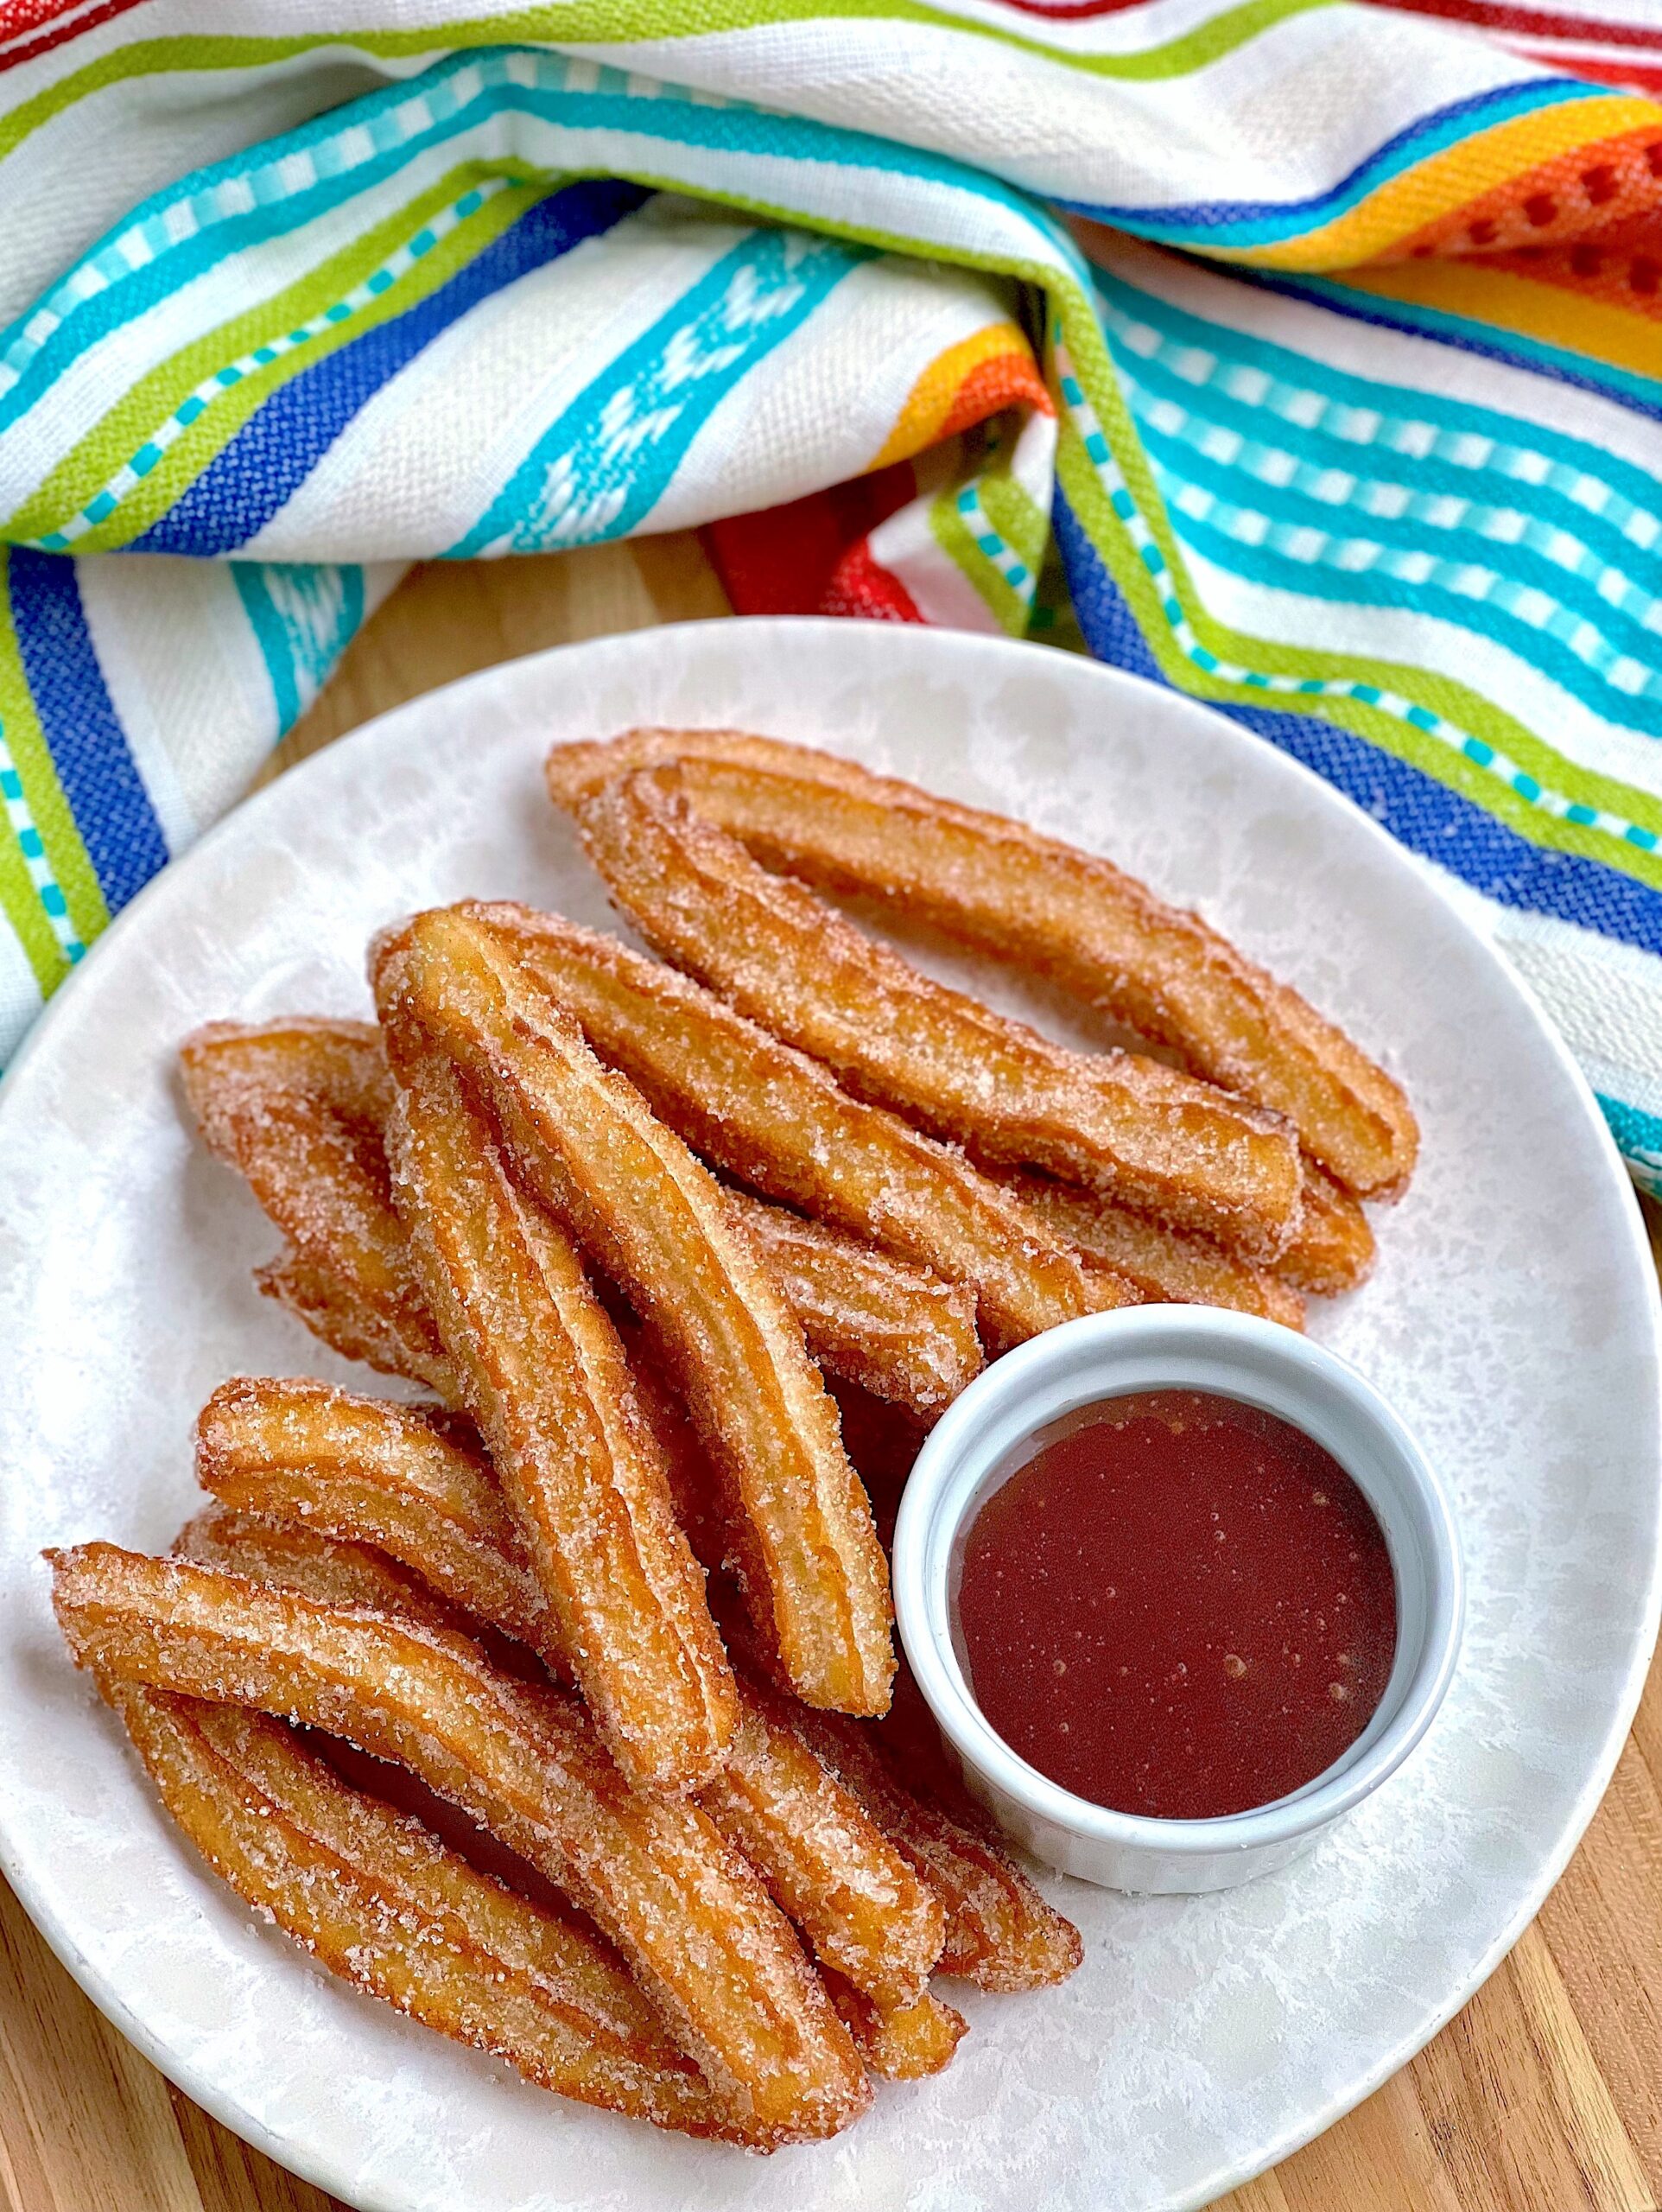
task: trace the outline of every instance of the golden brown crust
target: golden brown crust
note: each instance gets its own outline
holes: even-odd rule
[[[183,1084],[208,1147],[243,1174],[261,1207],[284,1234],[289,1250],[261,1282],[333,1345],[387,1370],[414,1375],[439,1387],[444,1359],[394,1205],[382,1137],[392,1090],[377,1031],[358,1022],[295,1017],[258,1025],[219,1022],[195,1032],[180,1051]],[[330,1286],[350,1285],[350,1300],[331,1296]]]
[[[512,951],[524,975],[575,1017],[599,1057],[634,1082],[656,1112],[704,1158],[764,1195],[974,1289],[985,1340],[998,1351],[1114,1300],[1113,1286],[1092,1289],[1072,1255],[1030,1222],[956,1152],[842,1090],[827,1068],[742,1016],[701,985],[603,935],[517,906],[497,904],[469,906]],[[1135,1302],[1127,1285],[1120,1302]]]
[[[950,2062],[968,2027],[961,2014],[928,1992],[904,2005],[883,2007],[838,1974],[821,1969],[833,2001],[872,2073],[883,2079],[917,2080],[940,2073]]]
[[[308,1383],[263,1382],[216,1394],[200,1426],[199,1472],[263,1512],[302,1515],[298,1529],[228,1515],[208,1564],[326,1602],[365,1605],[396,1616],[407,1611],[436,1626],[463,1626],[403,1571],[406,1561],[468,1613],[517,1637],[529,1579],[523,1547],[487,1466],[449,1444],[427,1416]],[[746,1857],[818,1957],[842,1968],[852,1982],[890,2007],[918,1995],[945,1938],[941,1908],[906,1862],[789,1726],[777,1700],[753,1682],[741,1684],[740,1718],[723,1773],[701,1794],[701,1804],[727,1840]],[[561,1675],[571,1671],[545,1614],[531,1613],[542,1655]],[[187,1535],[182,1555],[203,1559]],[[369,1547],[386,1544],[399,1563]]]
[[[425,1385],[449,1404],[459,1404],[462,1389],[424,1306],[396,1311],[377,1297],[374,1285],[333,1263],[322,1264],[290,1250],[253,1270],[257,1289],[293,1314],[323,1344],[345,1359],[362,1363],[381,1374],[400,1376]]]
[[[1026,1990],[1060,1982],[1077,1968],[1083,1955],[1078,1929],[1049,1905],[992,1835],[973,1830],[907,1787],[893,1771],[868,1730],[832,1716],[803,1713],[793,1716],[793,1725],[934,1890],[947,1915],[947,1933],[937,1970],[998,1992]]]
[[[621,1077],[601,1069],[573,1020],[526,985],[513,961],[478,920],[454,909],[419,916],[381,948],[376,989],[395,1070],[403,1080],[405,1039],[412,1028],[442,1043],[486,1098],[517,1172],[626,1295],[670,1360],[696,1425],[738,1498],[748,1584],[799,1696],[839,1710],[872,1713],[886,1709],[893,1670],[887,1570],[863,1490],[841,1447],[834,1408],[767,1266],[714,1179]]]
[[[983,1364],[972,1291],[860,1241],[738,1191],[728,1190],[728,1200],[739,1211],[803,1330],[809,1347],[826,1371],[922,1415],[938,1413],[966,1387]]]
[[[1310,1151],[1350,1190],[1381,1198],[1399,1194],[1413,1172],[1419,1133],[1403,1091],[1335,1026],[1240,954],[1196,915],[1173,908],[1112,864],[1003,817],[954,804],[828,754],[732,731],[635,730],[607,744],[555,747],[546,773],[555,803],[571,809],[627,769],[676,762],[698,811],[745,844],[763,861],[827,890],[869,893],[903,907],[985,954],[1031,969],[1151,1039],[1177,1050],[1194,1071],[1290,1116]]]
[[[1297,1235],[1273,1264],[1276,1274],[1301,1290],[1317,1295],[1337,1296],[1359,1287],[1371,1274],[1377,1255],[1374,1235],[1361,1204],[1313,1162],[1306,1160],[1303,1210]]]
[[[996,1351],[1077,1314],[1148,1296],[1215,1300],[1299,1325],[1303,1288],[1348,1288],[1373,1256],[1361,1206],[1260,1101],[1282,1082],[1357,1188],[1394,1193],[1416,1141],[1400,1094],[1329,1027],[1227,950],[1186,1009],[1241,1096],[1134,1054],[1069,1052],[923,974],[824,907],[809,888],[870,893],[1101,1003],[1105,947],[1129,926],[1148,968],[1116,977],[1129,1000],[1212,960],[1209,934],[1086,855],[828,759],[723,733],[640,732],[564,754],[549,774],[627,911],[705,985],[555,918],[473,904],[414,918],[373,950],[379,1027],[320,1020],[211,1025],[183,1049],[184,1084],[210,1146],[243,1172],[285,1240],[258,1281],[339,1351],[425,1382],[444,1406],[400,1406],[308,1382],[236,1380],[215,1393],[200,1421],[199,1470],[215,1502],[159,1560],[98,1544],[50,1555],[65,1637],[131,1726],[181,1822],[228,1877],[331,1965],[412,2014],[590,2102],[760,2148],[833,2134],[870,2100],[866,2074],[917,2080],[948,2063],[966,2024],[928,1989],[932,1968],[1012,1991],[1060,1980],[1082,1946],[962,1797],[913,1686],[881,1725],[896,1670],[878,1529],[815,1359],[834,1377],[885,1524],[928,1422]]]
[[[187,1522],[170,1548],[174,1556],[278,1589],[288,1589],[322,1605],[406,1616],[428,1627],[467,1634],[471,1624],[440,1598],[428,1580],[395,1560],[371,1541],[328,1535],[312,1527],[274,1519],[214,1502]]]
[[[993,1991],[1018,1992],[1057,1983],[1074,1971],[1083,1955],[1078,1930],[1048,1904],[985,1823],[953,1815],[934,1793],[937,1777],[913,1755],[920,1722],[933,1746],[932,1761],[944,1780],[944,1755],[915,1688],[881,1725],[866,1724],[776,1699],[771,1709],[857,1802],[934,1894],[945,1911],[945,1938],[936,1968]],[[676,1471],[676,1494],[686,1524],[700,1529],[701,1555],[712,1568],[711,1593],[743,1681],[754,1680],[766,1669],[767,1655],[719,1572],[725,1538],[721,1511],[710,1503],[711,1476],[676,1406],[656,1386],[644,1396]],[[903,1423],[906,1417],[872,1401],[872,1410],[886,1423]],[[940,2032],[940,2022],[929,2035],[921,2018],[908,2032],[925,2041]],[[910,1785],[921,1768],[929,1777],[921,1790]]]
[[[216,1501],[161,1561],[97,1544],[53,1555],[55,1606],[72,1649],[126,1713],[187,1833],[323,1960],[412,2014],[588,2101],[762,2148],[833,2134],[870,2099],[866,2073],[915,2080],[949,2063],[965,2023],[928,1990],[932,1967],[1012,1991],[1063,1979],[1081,1947],[947,1777],[914,1688],[879,1728],[895,1668],[877,1529],[815,1359],[866,1423],[885,1515],[929,1421],[995,1351],[1079,1313],[1149,1296],[1215,1300],[1298,1325],[1302,1288],[1344,1289],[1367,1272],[1373,1237],[1351,1189],[1395,1194],[1417,1139],[1396,1088],[1300,1001],[1103,862],[829,759],[725,733],[638,732],[551,762],[549,779],[633,918],[714,990],[554,918],[473,905],[416,917],[374,950],[379,1029],[320,1020],[211,1025],[182,1052],[185,1086],[210,1146],[242,1171],[285,1239],[259,1283],[342,1353],[422,1381],[454,1411],[390,1404],[310,1382],[232,1382],[204,1409],[199,1467]],[[1137,1054],[1069,1052],[923,974],[824,907],[808,887],[869,894],[1115,1010],[1228,1079],[1226,1091]],[[341,1737],[320,1764],[299,1725]]]
[[[706,1811],[762,1875],[776,1901],[802,1933],[815,1956],[885,2008],[901,2007],[920,1998],[945,1940],[945,1917],[936,1897],[848,1792],[795,1732],[783,1701],[752,1681],[741,1681],[741,1719],[726,1772],[701,1795]]]
[[[769,874],[737,842],[687,807],[674,768],[637,772],[583,802],[577,812],[582,841],[616,899],[655,950],[698,975],[745,1014],[830,1065],[847,1085],[993,1161],[1038,1166],[1221,1241],[1256,1259],[1273,1256],[1293,1230],[1302,1180],[1296,1141],[1282,1119],[1136,1054],[1072,1052],[924,974],[859,931],[798,883]]]
[[[452,2039],[492,2053],[548,2090],[694,2135],[752,2141],[669,2037],[610,1948],[475,1870],[414,1820],[346,1784],[287,1727],[264,1715],[117,1681],[106,1691],[168,1810],[219,1877],[302,1944],[318,1963]]]
[[[1009,1192],[1050,1232],[1073,1247],[1090,1266],[1106,1266],[1131,1281],[1151,1302],[1198,1303],[1256,1314],[1298,1331],[1304,1326],[1305,1307],[1297,1290],[1266,1268],[1254,1266],[1213,1243],[1126,1209],[1093,1192],[1037,1175],[1010,1178]],[[1288,1255],[1284,1252],[1275,1266],[1285,1272]]]
[[[260,1118],[295,1090],[297,1072],[304,1071],[304,1091],[349,1124],[378,1130],[391,1103],[391,1084],[376,1025],[344,1017],[295,1015],[258,1024],[221,1020],[201,1026],[180,1047],[181,1080],[205,1140],[218,1155],[241,1167],[243,1147]]]
[[[518,1524],[586,1700],[625,1772],[644,1788],[695,1789],[717,1772],[736,1721],[733,1681],[705,1600],[702,1575],[674,1517],[662,1458],[639,1414],[624,1351],[565,1233],[521,1196],[501,1160],[492,1132],[449,1064],[402,1017],[395,1065],[400,1090],[387,1135],[395,1187],[428,1301]]]
[[[178,1560],[154,1560],[103,1543],[52,1554],[56,1612],[74,1657],[104,1681],[130,1681],[270,1713],[326,1730],[411,1770],[554,1881],[617,1945],[670,2029],[741,2126],[764,2141],[804,2139],[835,2132],[863,2110],[870,2092],[854,2051],[783,1918],[700,1809],[685,1800],[646,1796],[628,1789],[574,1699],[510,1678],[467,1639],[374,1614],[329,1608]]]
[[[204,1488],[228,1506],[268,1519],[295,1522],[339,1541],[377,1547],[466,1612],[530,1647],[560,1673],[570,1674],[568,1647],[533,1567],[527,1543],[491,1465],[425,1413],[308,1380],[237,1378],[216,1389],[198,1420],[196,1473]]]
[[[423,1382],[450,1403],[459,1402],[460,1387],[428,1311],[392,1201],[381,1134],[392,1093],[378,1031],[357,1023],[299,1019],[251,1028],[217,1024],[220,1044],[195,1051],[194,1092],[206,1114],[223,1121],[228,1088],[248,1098],[251,1082],[236,1064],[240,1056],[256,1059],[263,1108],[259,1116],[244,1113],[236,1160],[282,1226],[303,1218],[308,1232],[305,1253],[293,1248],[255,1272],[257,1284],[342,1357]],[[775,1222],[760,1211],[752,1220],[814,1356],[828,1370],[875,1388],[923,1413],[939,1407],[976,1370],[980,1355],[954,1287],[920,1287],[917,1271],[872,1249],[838,1245],[848,1294],[830,1294],[841,1278],[823,1241],[816,1249],[788,1216]],[[343,1131],[333,1067],[344,1057],[360,1061],[362,1120]],[[365,1268],[355,1224],[373,1220],[372,1264]]]

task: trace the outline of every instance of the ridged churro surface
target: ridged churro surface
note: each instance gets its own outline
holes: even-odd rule
[[[514,963],[479,921],[457,911],[420,915],[384,948],[377,963],[377,995],[398,1068],[400,1028],[411,1020],[454,1055],[489,1103],[517,1172],[627,1296],[669,1358],[715,1463],[736,1497],[747,1581],[798,1695],[835,1710],[873,1714],[886,1709],[893,1669],[887,1569],[864,1491],[841,1446],[834,1406],[762,1255],[714,1179],[621,1077],[601,1069],[574,1022],[523,982]]]
[[[585,847],[618,904],[653,948],[715,988],[742,1013],[829,1065],[852,1087],[994,1161],[1038,1166],[1213,1236],[1253,1258],[1273,1257],[1295,1225],[1302,1182],[1297,1142],[1284,1119],[1138,1054],[1069,1052],[965,994],[929,979],[898,953],[865,935],[800,884],[766,872],[738,842],[692,811],[672,769],[638,771],[580,802],[576,816]]]
[[[394,1185],[429,1304],[521,1530],[587,1700],[625,1773],[647,1787],[695,1789],[716,1772],[734,1724],[733,1682],[704,1599],[702,1578],[673,1512],[662,1459],[638,1409],[624,1350],[566,1233],[517,1189],[486,1122],[451,1065],[414,1030],[391,1032],[400,1092],[388,1129]]]
[[[287,1726],[263,1714],[126,1682],[111,1682],[107,1693],[167,1808],[220,1878],[301,1943],[319,1963],[439,2032],[504,2059],[529,2080],[563,2095],[695,2135],[752,2140],[675,2044],[609,1948],[473,1869],[414,1820],[346,1784]]]
[[[639,730],[605,744],[555,747],[545,771],[555,802],[571,809],[629,768],[675,763],[695,807],[762,859],[823,888],[877,895],[948,931],[983,954],[1029,967],[1152,1039],[1177,1049],[1196,1073],[1287,1115],[1310,1151],[1347,1187],[1363,1196],[1392,1197],[1405,1186],[1418,1155],[1418,1129],[1402,1090],[1334,1023],[1250,961],[1196,915],[1177,909],[1112,864],[1007,817],[961,805],[828,753],[731,731]]]
[[[98,1676],[258,1709],[319,1727],[410,1770],[536,1867],[589,1914],[621,1951],[669,2027],[742,2125],[772,2140],[833,2133],[865,2105],[870,2091],[847,2037],[783,1917],[698,1807],[631,1790],[574,1700],[508,1676],[468,1639],[371,1612],[329,1607],[179,1560],[154,1560],[103,1543],[54,1554],[54,1608],[73,1654]]]
[[[761,1193],[923,1265],[976,1293],[980,1332],[990,1350],[1002,1350],[1113,1300],[1085,1281],[1075,1261],[954,1150],[844,1090],[822,1064],[793,1049],[690,978],[601,934],[521,906],[497,904],[469,908],[510,946],[525,975],[575,1016],[599,1057],[627,1075],[657,1111],[697,1153]]]

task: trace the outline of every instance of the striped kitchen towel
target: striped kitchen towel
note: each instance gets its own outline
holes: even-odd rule
[[[0,1055],[125,899],[226,806],[410,559],[495,556],[701,524],[739,605],[815,607],[1045,637],[1183,688],[1311,766],[1373,811],[1495,938],[1564,1030],[1639,1180],[1662,1189],[1662,34],[1652,0],[1572,0],[1568,10],[1475,0],[574,0],[451,15],[430,0],[0,0]]]

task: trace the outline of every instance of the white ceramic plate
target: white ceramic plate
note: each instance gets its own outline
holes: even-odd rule
[[[1196,2205],[1294,2148],[1385,2079],[1464,2001],[1523,1929],[1589,1819],[1631,1718],[1657,1625],[1659,1444],[1654,1290],[1632,1198],[1587,1089],[1519,984],[1395,845],[1310,774],[1195,704],[1056,652],[938,632],[753,620],[662,630],[564,650],[494,670],[405,707],[282,779],[144,893],[52,1008],[0,1095],[0,1863],[53,1945],[99,2005],[181,2086],[275,2158],[370,2212],[1108,2212]],[[160,1548],[193,1508],[189,1427],[212,1386],[237,1370],[346,1373],[249,1284],[274,1235],[186,1129],[171,1066],[176,1040],[206,1017],[365,1010],[362,950],[371,929],[414,906],[470,893],[523,898],[599,922],[605,901],[539,781],[545,746],[645,721],[738,725],[819,743],[1097,847],[1210,917],[1347,1025],[1406,1080],[1424,1127],[1424,1161],[1410,1198],[1383,1222],[1376,1279],[1316,1326],[1405,1414],[1449,1481],[1462,1516],[1471,1591],[1463,1662],[1443,1716],[1420,1752],[1343,1832],[1288,1872],[1221,1897],[1132,1900],[1058,1880],[1048,1886],[1086,1933],[1087,1964],[1060,1992],[963,2000],[974,2031],[945,2076],[882,2094],[871,2117],[835,2144],[759,2160],[561,2103],[328,1980],[213,1882],[170,1829],[51,1625],[41,1546],[98,1535]]]

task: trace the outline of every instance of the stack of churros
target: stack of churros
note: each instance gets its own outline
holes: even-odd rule
[[[377,1020],[213,1024],[182,1046],[184,1089],[207,1145],[240,1173],[283,1242],[257,1281],[336,1352],[420,1389],[413,1404],[301,1379],[231,1379],[201,1411],[195,1471],[208,1502],[162,1559],[92,1542],[53,1555],[57,1616],[181,1828],[216,1872],[338,1974],[549,2089],[664,2127],[764,2150],[834,2134],[870,2103],[872,2081],[940,2071],[967,2031],[936,1978],[1017,1993],[1063,1980],[1080,1961],[1080,1939],[888,1713],[897,1671],[882,1537],[918,1437],[992,1357],[1081,1314],[1151,1300],[1212,1302],[1301,1326],[1305,1300],[1359,1284],[1374,1249],[1362,1205],[1405,1187],[1418,1133],[1398,1086],[1303,1001],[1102,860],[824,755],[737,733],[650,731],[555,750],[548,780],[649,956],[550,914],[474,902],[399,922],[369,952]],[[1151,1050],[1069,1051],[924,974],[823,901],[853,893],[1101,1007]]]

